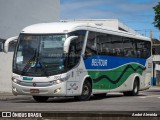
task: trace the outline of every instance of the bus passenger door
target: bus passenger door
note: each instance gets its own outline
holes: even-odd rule
[[[76,45],[74,41],[75,40],[73,40],[70,45],[69,50],[67,63],[67,67],[69,71],[70,78],[67,82],[67,95],[73,95],[77,94],[78,86],[77,78],[76,74],[77,70],[77,67],[76,67],[78,63],[77,61],[76,50]]]

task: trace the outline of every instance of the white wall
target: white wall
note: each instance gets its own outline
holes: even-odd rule
[[[59,21],[60,13],[60,0],[0,0],[0,38],[5,39],[14,36],[18,35],[21,30],[25,27],[32,24],[44,22],[48,22]]]
[[[158,61],[156,62],[160,61],[160,55],[153,55],[153,61]]]
[[[8,52],[10,53],[6,54],[2,52],[0,52],[0,92],[11,92],[11,77],[12,71],[11,73],[12,69],[12,64],[13,52]]]
[[[0,38],[5,39],[9,38],[10,37],[18,35],[23,28],[29,25],[37,23],[48,22],[52,22],[59,21],[60,13],[60,0],[0,0]],[[12,64],[13,52],[10,52],[7,54],[0,52],[0,92],[11,92],[11,82]]]
[[[156,64],[155,70],[160,71],[160,65],[158,64]]]

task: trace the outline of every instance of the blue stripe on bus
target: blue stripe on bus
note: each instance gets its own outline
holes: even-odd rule
[[[145,66],[146,60],[147,59],[135,58],[126,58],[122,57],[110,56],[102,56],[96,55],[98,56],[93,56],[88,58],[85,60],[84,61],[86,69],[112,69],[128,63],[134,62],[135,63],[141,64],[141,65]]]

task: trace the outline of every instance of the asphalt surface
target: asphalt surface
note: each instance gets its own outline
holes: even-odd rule
[[[0,93],[0,111],[160,111],[160,87],[153,87],[148,90],[144,91],[141,91],[138,96],[125,96],[124,97],[122,93],[108,93],[106,97],[102,99],[95,98],[94,96],[88,101],[75,101],[73,97],[66,98],[60,97],[62,98],[51,98],[45,103],[38,103],[34,101],[32,97],[28,96],[13,96],[12,94],[4,93]]]

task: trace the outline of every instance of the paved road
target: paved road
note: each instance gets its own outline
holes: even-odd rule
[[[157,88],[150,88],[152,89],[146,91],[140,92],[139,96],[135,96],[131,97],[132,96],[127,97],[122,95],[124,94],[120,93],[109,93],[106,97],[106,98],[101,99],[97,99],[93,97],[92,97],[90,101],[77,102],[72,98],[52,98],[46,103],[37,103],[30,97],[21,97],[23,96],[17,97],[13,97],[4,99],[0,99],[0,111],[160,111],[160,88],[156,87]]]

